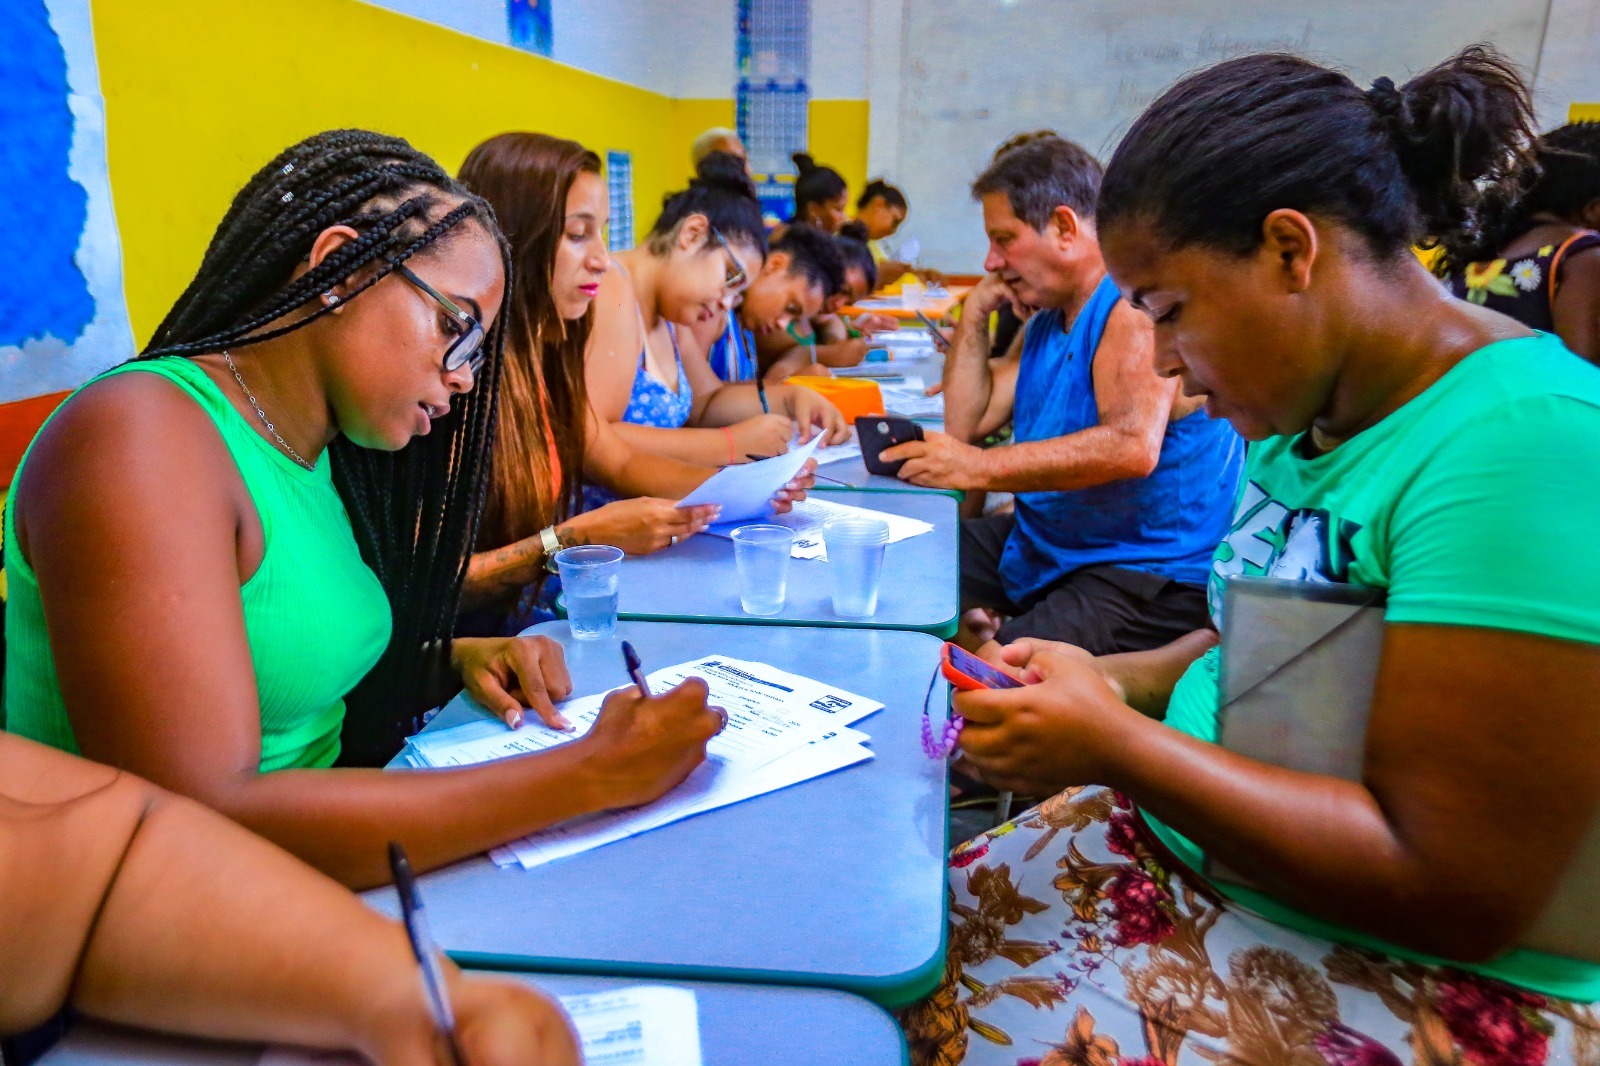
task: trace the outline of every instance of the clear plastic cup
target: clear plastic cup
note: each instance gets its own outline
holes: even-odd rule
[[[772,524],[752,524],[736,528],[732,533],[742,609],[750,615],[771,616],[779,613],[785,604],[787,572],[795,533],[788,527]]]
[[[920,306],[927,293],[927,287],[919,282],[906,282],[901,285],[902,307],[914,309]]]
[[[824,527],[824,541],[828,565],[832,578],[832,600],[834,613],[841,618],[868,618],[876,612],[883,560],[889,537],[888,525],[882,519],[852,517],[833,520]]]
[[[563,549],[554,556],[562,584],[562,594],[573,638],[583,640],[599,640],[613,637],[616,631],[620,567],[624,554],[620,548],[606,545],[581,545]]]

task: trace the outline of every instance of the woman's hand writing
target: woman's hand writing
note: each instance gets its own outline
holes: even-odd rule
[[[653,801],[682,781],[705,760],[706,743],[726,725],[726,712],[707,706],[707,687],[699,678],[691,678],[667,692],[644,698],[634,686],[617,690],[607,697],[592,729],[578,743],[591,753],[599,790],[598,808],[629,807]]]

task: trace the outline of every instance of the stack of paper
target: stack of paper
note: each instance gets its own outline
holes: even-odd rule
[[[584,1062],[591,1066],[699,1066],[703,1063],[699,1037],[696,993],[686,988],[642,985],[595,993],[558,996],[558,1001],[571,1019],[580,1042]],[[257,1066],[362,1066],[367,1060],[357,1055],[275,1047],[264,1053]]]
[[[651,804],[626,810],[601,812],[558,825],[491,851],[496,863],[529,868],[636,835],[700,813],[800,783],[872,758],[866,734],[847,727],[882,708],[882,703],[770,666],[721,656],[710,656],[653,672],[647,679],[653,692],[665,691],[689,677],[701,677],[709,688],[709,702],[727,710],[729,726],[707,745],[707,760],[678,787]],[[462,766],[548,749],[586,734],[598,717],[604,693],[567,701],[559,708],[575,729],[566,734],[542,725],[530,712],[521,728],[512,731],[493,721],[419,734],[409,740],[401,759],[416,768]]]

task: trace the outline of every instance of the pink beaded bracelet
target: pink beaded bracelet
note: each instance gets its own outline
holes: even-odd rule
[[[948,759],[956,750],[965,719],[951,712],[943,724],[939,741],[934,740],[930,708],[932,693],[940,675],[940,670],[936,665],[925,695],[921,727],[921,744],[926,755],[931,759]]]

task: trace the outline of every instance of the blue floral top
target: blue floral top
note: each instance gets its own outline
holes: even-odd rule
[[[646,364],[647,349],[641,352],[628,404],[623,415],[623,421],[635,424],[663,428],[681,428],[689,421],[693,405],[693,391],[685,371],[673,324],[669,322],[667,326],[673,349],[677,374],[676,389],[670,389],[650,375]],[[592,510],[621,497],[600,484],[585,482],[583,494],[584,510]]]

